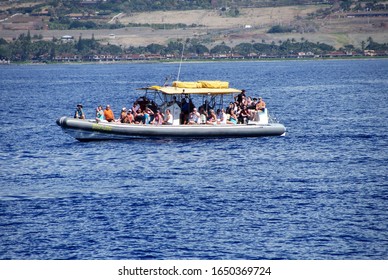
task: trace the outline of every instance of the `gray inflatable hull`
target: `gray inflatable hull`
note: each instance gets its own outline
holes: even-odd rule
[[[126,124],[102,122],[98,123],[94,120],[83,120],[66,117],[62,117],[56,120],[58,125],[64,129],[64,131],[80,141],[107,140],[118,140],[136,138],[220,138],[243,137],[278,136],[285,135],[286,129],[283,124],[276,123],[265,125],[259,125],[255,124],[249,125],[182,125],[175,126],[169,125],[148,125]]]

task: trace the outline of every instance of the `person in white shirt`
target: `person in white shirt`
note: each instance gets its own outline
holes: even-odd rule
[[[167,109],[165,114],[165,118],[163,124],[168,125],[172,125],[173,123],[173,117],[170,110],[168,109]]]
[[[217,123],[220,124],[226,124],[227,118],[226,114],[225,109],[218,109],[217,112]]]
[[[193,108],[193,111],[190,113],[189,118],[189,124],[199,124],[200,122],[200,115],[196,108]]]

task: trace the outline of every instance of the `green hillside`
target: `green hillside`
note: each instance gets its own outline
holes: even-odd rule
[[[346,56],[386,56],[388,52],[388,22],[387,1],[308,1],[220,0],[94,0],[8,1],[0,0],[0,58],[14,61],[37,60],[50,61],[107,59],[167,59],[179,57],[184,43],[186,56],[190,58],[264,58]]]
[[[252,8],[271,7],[320,4],[327,5],[333,11],[357,11],[367,9],[376,11],[379,10],[386,10],[387,6],[386,1],[370,1],[346,0],[342,1],[330,0],[158,0],[76,0],[51,0],[47,1],[33,0],[17,0],[11,1],[1,0],[0,7],[3,6],[0,12],[9,14],[18,13],[40,13],[45,10],[50,17],[59,17],[71,13],[94,13],[102,15],[123,12],[127,13],[134,12],[161,11],[178,10],[213,9],[220,9],[221,11],[228,12],[232,15],[238,16],[238,8]]]

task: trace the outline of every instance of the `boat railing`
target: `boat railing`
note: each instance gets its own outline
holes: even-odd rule
[[[255,111],[253,117],[253,119],[248,121],[248,124],[252,124],[251,125],[255,124],[260,125],[264,125],[269,123],[269,118],[268,109],[266,108],[265,107],[263,111]]]
[[[276,116],[275,114],[271,113],[272,114],[268,114],[268,123],[280,123],[280,121]]]

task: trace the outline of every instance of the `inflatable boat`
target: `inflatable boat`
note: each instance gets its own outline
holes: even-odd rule
[[[287,132],[285,126],[277,122],[270,117],[267,107],[257,111],[252,108],[250,118],[240,123],[225,122],[219,119],[209,122],[200,118],[194,123],[187,124],[182,119],[183,111],[182,100],[190,100],[192,105],[192,99],[203,104],[202,111],[207,111],[223,107],[224,96],[232,96],[232,102],[242,90],[230,88],[228,82],[216,81],[200,81],[198,82],[175,82],[170,86],[152,86],[139,89],[146,92],[135,102],[141,111],[150,108],[163,114],[168,111],[172,114],[172,119],[171,123],[165,124],[155,124],[148,120],[135,123],[123,123],[118,120],[109,122],[104,120],[94,119],[80,119],[66,116],[58,118],[56,122],[64,131],[79,141],[108,140],[120,140],[138,138],[220,138],[243,137],[282,136]]]

